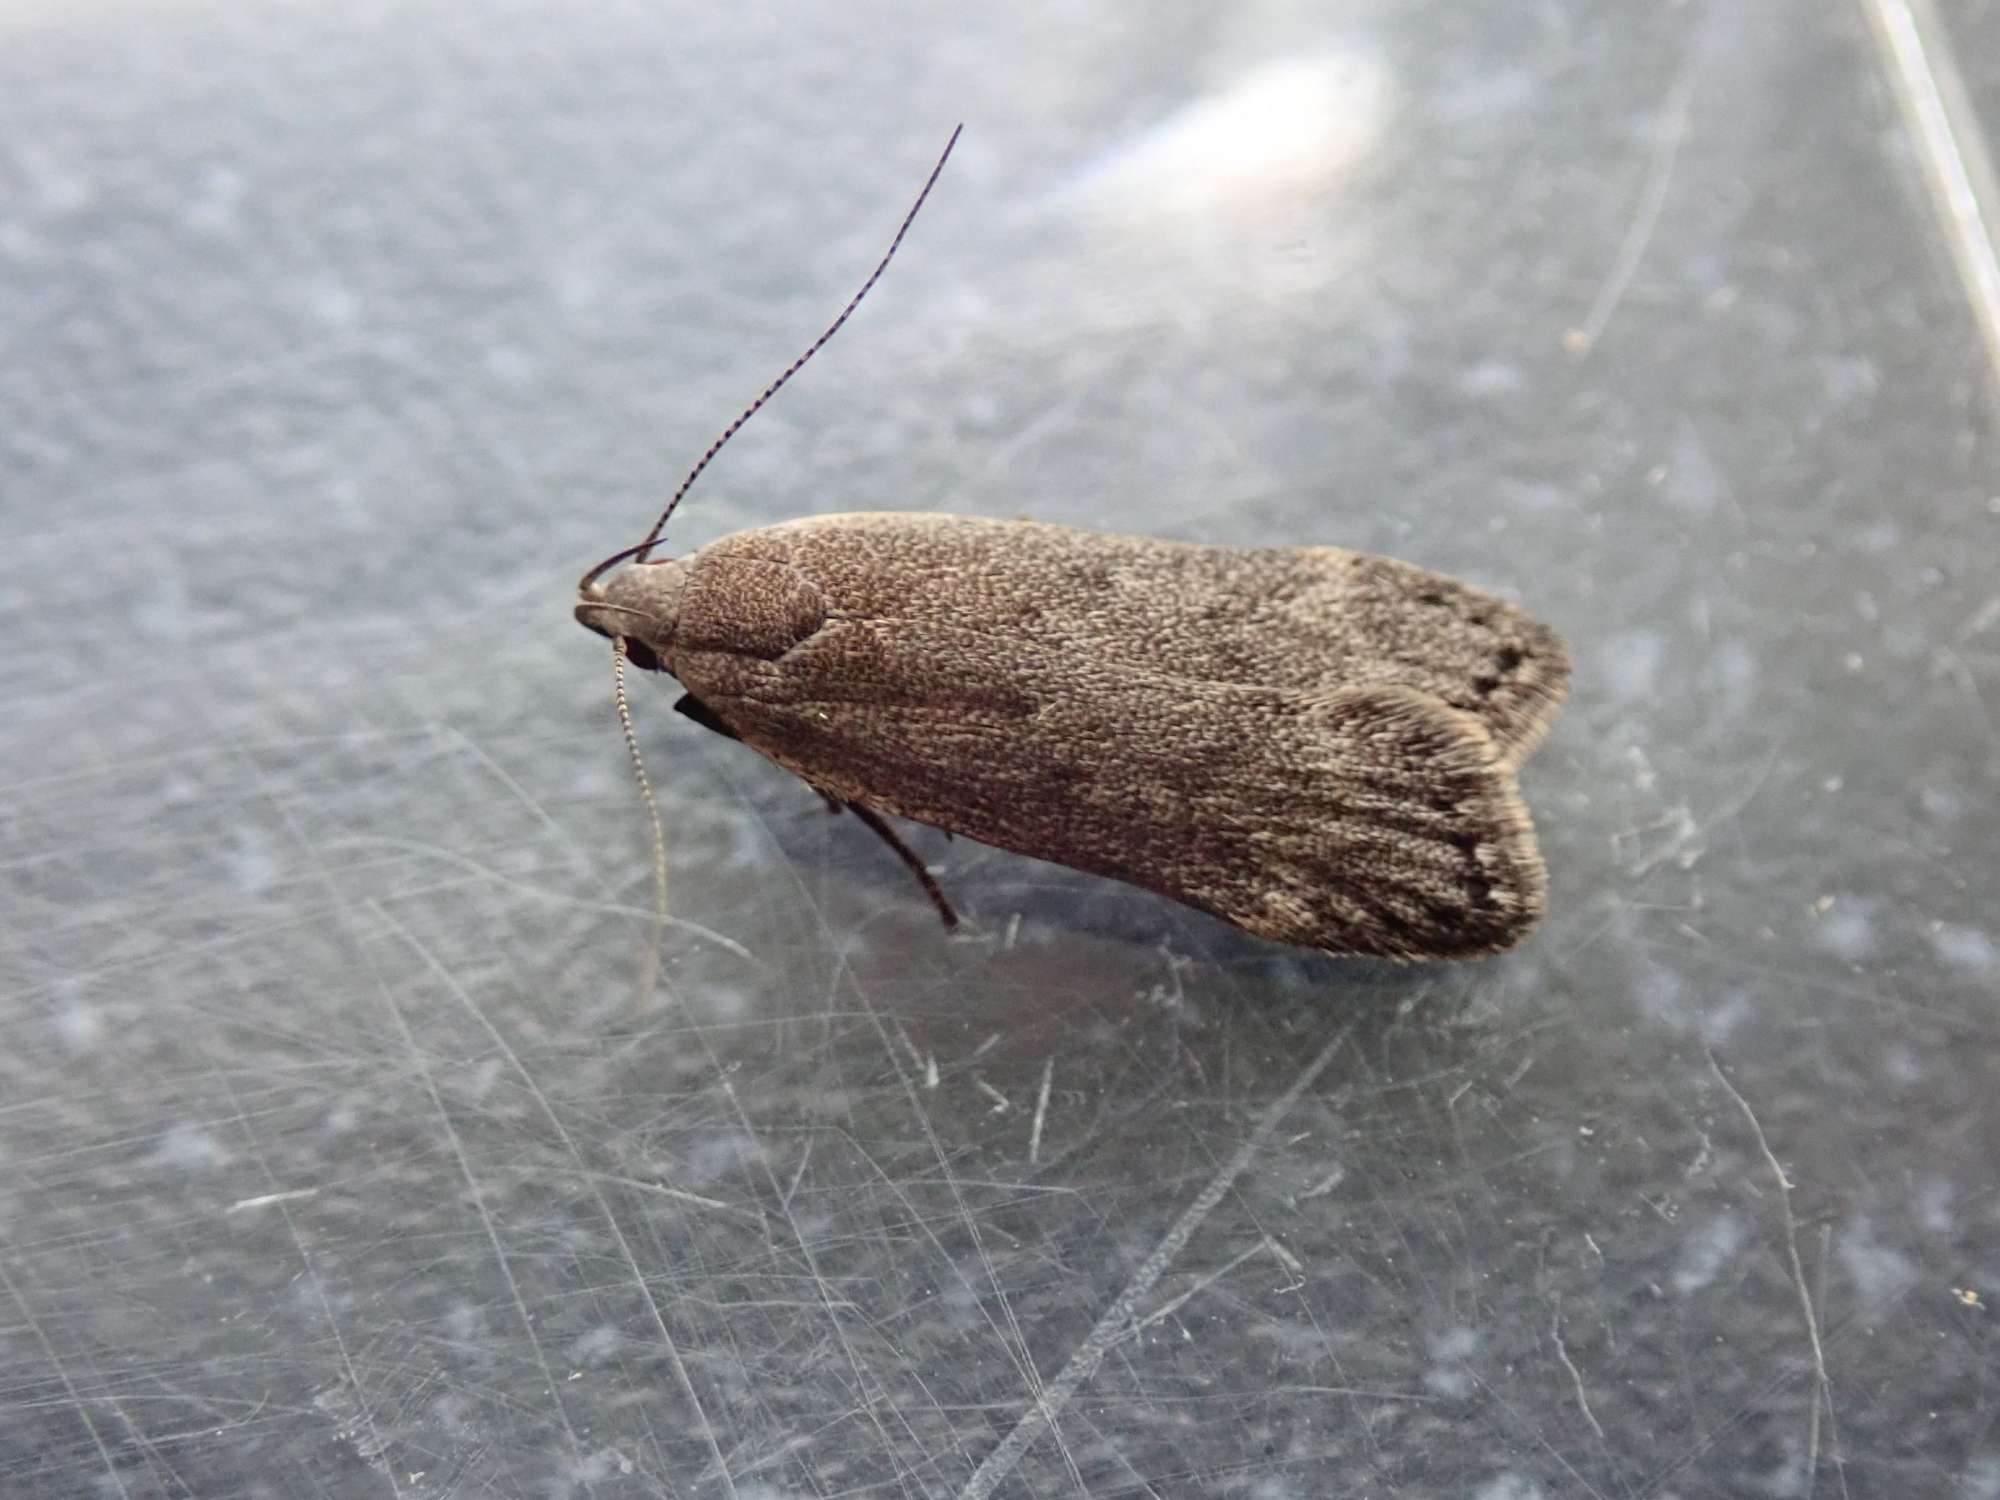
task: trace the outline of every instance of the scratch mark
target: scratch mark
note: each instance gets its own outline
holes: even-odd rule
[[[1029,1139],[1028,1158],[1031,1165],[1038,1164],[1045,1120],[1052,1087],[1053,1061],[1051,1057],[1046,1059],[1041,1076]]]
[[[475,1172],[425,1056],[392,989],[377,976],[377,989],[395,1020],[409,1054],[443,1129],[482,1225],[497,1264],[560,1421],[569,1440],[572,1455],[581,1461],[582,1445],[563,1404],[545,1352]],[[381,904],[372,901],[367,904],[388,924],[401,930]]]
[[[1564,342],[1580,358],[1585,357],[1600,339],[1631,284],[1660,221],[1678,153],[1687,135],[1692,97],[1700,72],[1701,48],[1694,49],[1671,86],[1644,193],[1606,279],[1580,327],[1573,329]]]
[[[1843,1496],[1848,1493],[1835,1418],[1832,1389],[1825,1362],[1817,1311],[1805,1278],[1797,1242],[1796,1223],[1791,1204],[1791,1184],[1773,1150],[1751,1105],[1725,1074],[1712,1048],[1704,1051],[1712,1073],[1744,1115],[1778,1189],[1789,1268],[1806,1327],[1817,1384],[1808,1422],[1807,1482],[1809,1487],[1817,1476],[1821,1437],[1821,1410],[1824,1405],[1826,1425],[1834,1447],[1833,1462]]]
[[[317,1196],[318,1188],[276,1192],[239,1201],[224,1212],[233,1213],[246,1208],[276,1205],[329,1331],[342,1372],[353,1393],[367,1447],[364,1457],[386,1478],[393,1496],[400,1500],[403,1490],[395,1475],[393,1465],[383,1458],[389,1445],[378,1424],[324,1284],[286,1203]],[[253,1128],[234,1083],[218,1074],[218,1081],[234,1110],[243,1136],[268,1181],[276,1181],[261,1141]]]
[[[451,971],[415,935],[379,902],[370,901],[368,905],[417,955],[465,1008],[521,1079],[573,1161],[582,1169],[584,1158],[536,1080],[509,1043]],[[726,1492],[734,1499],[737,1491],[723,1458],[719,1440],[653,1292],[600,1185],[592,1181],[592,1194],[651,1316],[662,1347],[699,1422]],[[503,1252],[483,1198],[473,1178],[456,1131],[445,1111],[429,1067],[419,1052],[404,1015],[384,986],[383,993],[388,998],[453,1144],[509,1286],[553,1396],[555,1389],[552,1374]],[[574,1443],[577,1439],[558,1396],[555,1406]]]
[[[1177,1219],[1042,1393],[976,1469],[960,1493],[959,1500],[987,1500],[1045,1426],[1053,1426],[1076,1391],[1092,1377],[1108,1351],[1128,1333],[1139,1304],[1234,1185],[1291,1109],[1345,1045],[1353,1029],[1352,1022],[1327,1043],[1279,1098],[1268,1107],[1250,1135]]]
[[[1294,1276],[1303,1275],[1303,1264],[1296,1255],[1265,1232],[1263,1236],[1264,1245],[1277,1260]]]
[[[1041,1404],[1045,1389],[1014,1308],[981,1233],[977,1216],[971,1211],[921,1096],[899,1058],[888,1027],[853,973],[845,947],[838,958],[838,976],[848,978],[903,1089],[908,1105],[938,1166],[955,1210],[971,1241],[987,1284],[991,1287],[1012,1341],[1003,1335],[999,1341],[1022,1376],[1035,1403]],[[1060,1430],[1055,1438],[1076,1489],[1081,1493],[1087,1492],[1085,1480]]]
[[[1580,1489],[1595,1500],[1605,1500],[1604,1493],[1589,1482],[1564,1453],[1547,1438],[1540,1426],[1531,1421],[1506,1400],[1505,1395],[1473,1369],[1466,1371],[1475,1385],[1514,1423],[1529,1434],[1533,1442],[1573,1479]]]
[[[838,1311],[846,1303],[834,1296],[831,1283],[822,1270],[811,1239],[792,1211],[791,1200],[805,1169],[804,1156],[789,1188],[781,1189],[772,1165],[773,1154],[765,1147],[731,1080],[706,1027],[694,1022],[689,1026],[714,1071],[719,1088],[745,1135],[758,1146],[754,1158],[772,1195],[779,1200],[782,1216],[808,1270],[832,1331],[832,1337],[853,1376],[863,1412],[881,1440],[885,1452],[892,1452],[892,1441],[883,1417],[879,1378],[871,1381],[869,1368],[859,1356]],[[879,1015],[867,1001],[851,971],[846,951],[839,949],[827,989],[829,1002],[844,978],[855,984],[865,1014],[894,1066],[897,1052]],[[821,907],[801,880],[797,885],[824,940],[832,947],[832,932]],[[928,1135],[930,1126],[900,1065],[897,1074]],[[888,1408],[913,1443],[917,1436],[898,1407],[891,1401]],[[904,1041],[914,1058],[917,1051],[904,1033]],[[899,1473],[899,1484],[907,1491],[907,1479]]]
[[[92,1416],[75,1385],[65,1363],[56,1352],[41,1323],[19,1291],[7,1270],[4,1259],[0,1259],[0,1285],[19,1310],[26,1325],[32,1332],[50,1366],[54,1370],[72,1405],[88,1431],[109,1477],[120,1495],[130,1500],[130,1493]]]
[[[522,1316],[574,1455],[580,1454],[580,1445],[554,1387],[546,1361],[520,1297],[452,1121],[446,1113],[428,1065],[400,1006],[376,969],[370,946],[356,938],[355,942],[371,972],[376,991],[394,1015],[406,1046],[448,1135],[499,1260],[500,1267]],[[393,1495],[399,1500],[403,1492],[390,1464],[380,1461],[386,1447],[331,1301],[289,1209],[281,1202],[277,1208],[307,1275],[334,1342],[341,1369],[360,1409],[371,1454],[366,1457],[387,1480]],[[271,799],[280,819],[328,893],[343,929],[352,935],[356,925],[353,905],[329,868],[321,846],[307,836],[287,802]],[[233,1084],[224,1076],[221,1081],[244,1133],[268,1181],[277,1179]],[[249,757],[252,770],[258,769],[254,756]]]
[[[781,1207],[789,1214],[791,1202],[797,1191],[809,1164],[813,1148],[814,1136],[807,1135],[798,1165],[790,1181],[780,1198]]]
[[[542,825],[555,841],[564,846],[578,865],[589,873],[601,890],[606,888],[587,847],[554,818],[538,800],[488,752],[457,726],[449,726],[444,731],[446,736],[483,765]]]
[[[1220,1268],[1199,1279],[1185,1291],[1169,1300],[1153,1312],[1133,1322],[1119,1337],[1120,1342],[1135,1337],[1144,1330],[1177,1312],[1182,1306],[1252,1257],[1267,1251],[1272,1243],[1266,1235],[1259,1242],[1240,1253]]]
[[[1005,1093],[983,1079],[975,1077],[973,1081],[976,1087],[995,1102],[992,1114],[1006,1114],[1011,1108],[1011,1102]]]
[[[896,1038],[905,1051],[911,1062],[923,1074],[924,1086],[927,1090],[936,1090],[940,1080],[939,1070],[934,1055],[926,1053],[918,1048],[899,1021],[894,1028]]]
[[[910,1196],[904,1184],[911,1179],[900,1179],[888,1172],[859,1139],[845,1129],[833,1127],[858,1158],[865,1163],[879,1184],[905,1211],[912,1229],[926,1241],[942,1263],[950,1267],[957,1283],[972,1295],[979,1315],[1026,1380],[1032,1382],[1039,1377],[1031,1367],[1024,1368],[1022,1355],[991,1313],[986,1310],[985,1301],[972,1279],[949,1253],[930,1224],[930,1216]],[[1018,1322],[1012,1325],[1016,1340],[1020,1337]],[[957,1179],[954,1186],[963,1186],[968,1179]],[[992,1268],[989,1262],[987,1269],[990,1277]]]
[[[1884,52],[1900,104],[1993,366],[2000,370],[2000,254],[1995,254],[1994,227],[2000,216],[2000,188],[1984,143],[1984,129],[1958,66],[1949,34],[1929,0],[1870,0],[1865,6]]]
[[[328,847],[379,847],[396,848],[451,864],[484,881],[550,904],[570,906],[612,915],[641,917],[650,922],[658,920],[658,912],[604,899],[595,899],[554,891],[516,879],[451,850],[420,841],[373,835],[349,837],[329,842]],[[761,965],[761,961],[741,944],[723,934],[694,921],[669,915],[665,918],[666,925],[709,941],[750,963]]]
[[[696,1026],[695,1031],[717,1075],[718,1084],[742,1130],[759,1148],[754,1154],[771,1193],[779,1198],[785,1223],[799,1249],[837,1343],[854,1378],[867,1418],[887,1449],[891,1439],[879,1409],[881,1403],[869,1377],[869,1371],[856,1352],[838,1312],[844,1300],[835,1298],[831,1283],[821,1269],[810,1239],[790,1209],[789,1195],[780,1190],[769,1156],[705,1029]],[[905,1418],[891,1405],[907,1436],[916,1439]]]
[[[1428,1394],[1367,1387],[1288,1384],[1271,1388],[1271,1395],[1319,1395],[1349,1398],[1362,1398],[1423,1404],[1434,1404],[1442,1398]]]
[[[754,798],[745,794],[738,782],[725,767],[718,767],[716,773],[726,786],[733,806],[752,821],[776,855],[785,875],[810,915],[812,925],[830,942],[832,929],[826,918],[823,905],[801,873],[799,864],[790,854]]]
[[[277,1192],[245,1198],[231,1204],[224,1210],[226,1215],[283,1203],[308,1200],[317,1196],[319,1188],[308,1188]]]
[[[573,1174],[588,1181],[605,1182],[639,1192],[647,1193],[734,1215],[762,1226],[767,1222],[764,1213],[754,1208],[744,1208],[721,1200],[631,1176],[577,1168]]]
[[[1336,1165],[1313,1184],[1296,1195],[1296,1201],[1303,1203],[1328,1195],[1335,1191],[1347,1177],[1346,1167]]]
[[[1629,847],[1632,855],[1624,873],[1636,878],[1646,876],[1670,860],[1680,861],[1682,868],[1689,868],[1699,858],[1700,850],[1696,842],[1702,829],[1685,803],[1677,805],[1661,817],[1614,832],[1610,837],[1613,854],[1623,859]],[[1646,848],[1647,836],[1655,833],[1668,835],[1651,848]]]
[[[902,1068],[888,1028],[853,972],[848,948],[837,943],[821,909],[808,901],[825,942],[836,954],[825,992],[829,1005],[844,981],[856,992],[858,1013],[865,1016],[896,1073],[980,1258],[981,1267],[1008,1322],[1004,1331],[986,1308],[985,1301],[954,1256],[947,1253],[925,1214],[910,1198],[902,1183],[887,1172],[849,1131],[838,1131],[891,1195],[908,1211],[911,1222],[969,1293],[998,1345],[1032,1390],[1039,1390],[1040,1375],[1027,1355],[1026,1342],[972,1214],[964,1202],[960,1182],[952,1176],[948,1160],[914,1086]],[[883,1425],[857,1359],[843,1329],[836,1323],[835,1334],[855,1373],[871,1422],[882,1433]],[[819,1279],[816,1259],[800,1228],[787,1214],[787,1221],[800,1245],[810,1272]],[[1080,1490],[1084,1484],[1072,1460],[1070,1468]],[[766,1178],[776,1181],[764,1156]],[[706,1033],[695,1028],[707,1047]],[[933,1406],[942,1413],[943,1407],[933,1399]]]
[[[1558,1359],[1570,1376],[1580,1411],[1600,1442],[1606,1441],[1606,1433],[1591,1409],[1582,1375],[1568,1353],[1562,1333],[1560,1300],[1558,1296],[1553,1310],[1551,1333]]]

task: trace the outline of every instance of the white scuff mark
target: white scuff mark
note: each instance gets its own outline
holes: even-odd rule
[[[936,1089],[938,1081],[938,1076],[935,1059],[918,1048],[899,1021],[894,1028],[896,1040],[912,1064],[922,1075],[925,1089]]]
[[[1576,1400],[1583,1417],[1601,1442],[1606,1440],[1605,1431],[1590,1407],[1585,1384],[1581,1373],[1569,1354],[1562,1333],[1561,1305],[1557,1298],[1552,1316],[1551,1335],[1559,1361],[1571,1378]]]
[[[1275,1258],[1295,1276],[1303,1274],[1303,1264],[1298,1257],[1266,1233],[1263,1237],[1263,1244]]]
[[[1049,1058],[1045,1062],[1040,1081],[1035,1109],[1032,1119],[1028,1153],[1030,1165],[1038,1164],[1043,1131],[1052,1087],[1053,1059]]]
[[[1633,877],[1645,876],[1670,860],[1683,869],[1691,868],[1705,852],[1701,829],[1690,808],[1683,802],[1660,817],[1611,834],[1611,845],[1615,855],[1626,863],[1626,873]]]
[[[1691,1181],[1706,1170],[1713,1157],[1713,1143],[1708,1131],[1698,1131],[1700,1146],[1696,1156],[1682,1173],[1684,1181]]]
[[[1336,1165],[1311,1186],[1297,1195],[1295,1202],[1304,1202],[1331,1194],[1345,1179],[1347,1173],[1345,1167]]]
[[[308,1200],[316,1197],[320,1189],[315,1187],[266,1194],[245,1198],[231,1204],[224,1210],[225,1214],[232,1214],[281,1203]]]
[[[1163,941],[1156,947],[1167,970],[1167,982],[1152,984],[1142,997],[1149,1003],[1161,1007],[1177,1017],[1192,1022],[1198,1020],[1198,1015],[1187,996],[1184,976],[1193,963],[1192,957],[1177,954]]]

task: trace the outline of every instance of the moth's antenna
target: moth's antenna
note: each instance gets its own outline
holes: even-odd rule
[[[685,477],[642,544],[631,551],[641,563],[651,546],[656,544],[675,508],[713,459],[742,426],[808,363],[813,356],[839,331],[886,270],[941,173],[964,127],[957,126],[882,258],[860,288],[837,317],[811,345],[722,431]]]
[[[655,537],[639,544],[622,550],[601,561],[584,575],[578,585],[578,593],[586,593],[598,577],[619,563],[649,550],[657,542]]]
[[[667,868],[663,825],[656,797],[642,758],[626,687],[627,648],[625,637],[613,637],[614,694],[617,712],[635,776],[649,819],[652,848],[655,904],[655,926],[647,960],[645,991],[650,993],[657,968],[659,950],[667,919]]]

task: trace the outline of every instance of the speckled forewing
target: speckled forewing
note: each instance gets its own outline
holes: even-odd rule
[[[1570,663],[1560,637],[1518,608],[1454,579],[1381,557],[1331,548],[1224,548],[1089,532],[1038,523],[923,514],[865,513],[803,519],[728,536],[697,554],[706,563],[754,558],[789,565],[817,585],[835,616],[1001,636],[1031,646],[1186,680],[1324,694],[1344,687],[1393,684],[1415,688],[1477,718],[1499,744],[1503,760],[1516,765],[1543,736],[1566,691]]]
[[[1026,633],[938,623],[917,613],[848,612],[854,594],[820,575],[830,606],[823,624],[774,657],[725,649],[696,617],[684,614],[674,673],[731,731],[764,754],[833,794],[1026,854],[1142,885],[1213,912],[1260,936],[1339,952],[1401,957],[1462,957],[1510,946],[1541,911],[1544,878],[1527,821],[1497,746],[1475,720],[1407,687],[1372,686],[1315,692],[1191,679]],[[688,587],[727,589],[760,576],[705,555]]]

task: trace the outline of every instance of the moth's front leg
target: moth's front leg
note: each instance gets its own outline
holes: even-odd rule
[[[886,843],[917,879],[948,929],[955,927],[960,919],[922,859],[907,845],[882,815],[865,805],[837,798],[823,789],[814,787],[833,811],[849,810]]]

